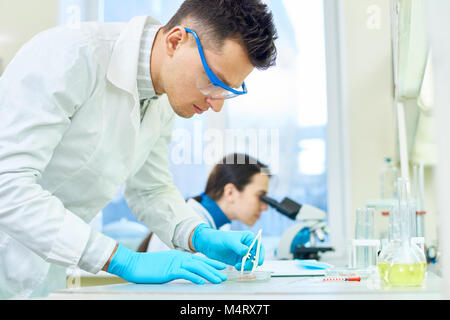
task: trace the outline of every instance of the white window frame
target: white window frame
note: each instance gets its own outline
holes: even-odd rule
[[[349,243],[352,237],[352,222],[351,197],[350,158],[349,119],[347,105],[348,98],[345,89],[347,81],[346,72],[345,48],[344,5],[342,1],[324,0],[325,30],[326,58],[327,65],[328,107],[327,140],[327,177],[328,211],[330,235],[330,244],[335,249],[334,256],[342,259],[349,256]]]

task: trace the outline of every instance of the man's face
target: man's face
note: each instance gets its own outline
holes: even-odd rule
[[[195,40],[186,33],[178,30],[181,37],[168,62],[164,69],[164,87],[175,113],[184,118],[190,118],[197,114],[201,114],[211,109],[217,113],[221,110],[225,101],[224,99],[215,99],[204,95],[200,90],[197,85],[199,81],[204,83],[209,81],[203,66],[201,59]],[[249,60],[248,56],[243,47],[237,42],[233,40],[225,40],[223,47],[220,51],[210,50],[203,45],[204,52],[208,65],[217,77],[231,88],[236,88],[240,87],[249,74],[253,71],[254,67]],[[176,40],[172,40],[172,45]],[[173,35],[169,33],[168,37]],[[177,37],[175,33],[173,37]]]

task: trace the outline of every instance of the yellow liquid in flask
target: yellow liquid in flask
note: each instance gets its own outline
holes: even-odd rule
[[[394,264],[387,262],[379,262],[378,265],[378,269],[380,276],[386,285],[397,286],[420,286],[425,278],[426,266],[426,262],[417,263],[409,264],[403,264],[399,263]]]

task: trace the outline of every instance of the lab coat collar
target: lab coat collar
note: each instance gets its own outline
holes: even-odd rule
[[[203,193],[201,196],[201,204],[208,212],[212,218],[215,224],[217,229],[220,229],[222,226],[231,222],[222,210],[215,201],[205,194]]]
[[[139,58],[140,42],[144,28],[147,24],[162,25],[159,21],[149,16],[139,16],[132,19],[121,33],[115,44],[110,60],[107,73],[107,77],[110,82],[119,88],[128,92],[136,98],[138,97],[137,84],[137,73]]]

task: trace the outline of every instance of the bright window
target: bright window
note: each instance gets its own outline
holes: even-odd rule
[[[236,129],[242,128],[275,129],[279,132],[278,157],[274,160],[272,152],[266,159],[259,157],[277,171],[270,184],[270,195],[279,200],[288,197],[298,202],[316,206],[327,211],[327,175],[326,160],[327,98],[324,17],[323,1],[298,0],[267,1],[272,9],[279,35],[277,42],[278,55],[277,66],[266,71],[256,71],[246,80],[249,93],[246,97],[233,100],[226,106],[228,127]],[[255,232],[262,227],[266,236],[279,236],[294,222],[272,210],[267,210],[251,230]],[[248,229],[241,222],[233,222],[233,229]]]

